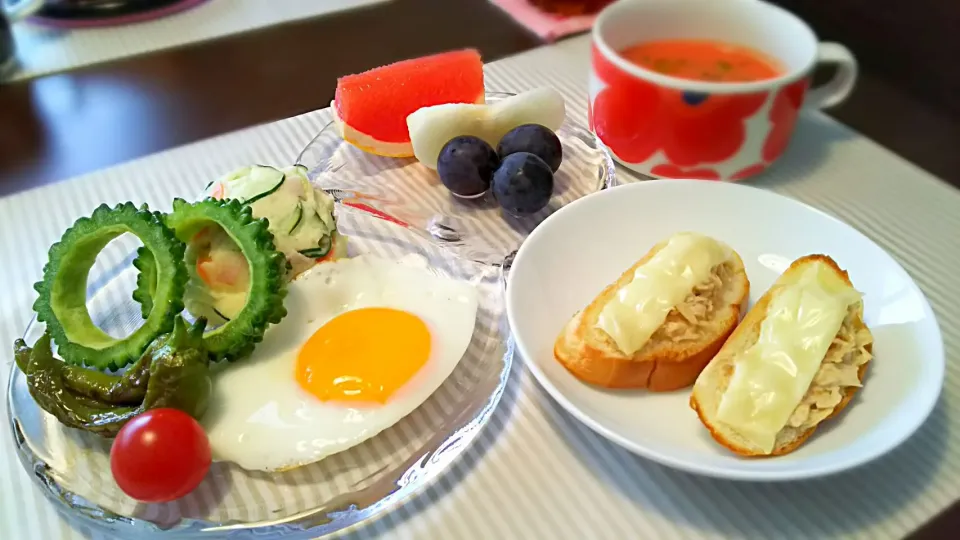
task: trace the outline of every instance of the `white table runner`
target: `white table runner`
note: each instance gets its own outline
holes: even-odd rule
[[[14,25],[14,34],[20,68],[12,75],[12,80],[24,79],[202,41],[274,25],[305,19],[384,2],[389,0],[208,0],[198,6],[163,18],[131,25],[99,28],[64,30],[45,27],[28,21]]]
[[[631,454],[597,436],[555,405],[518,361],[498,411],[472,448],[427,492],[348,537],[431,538],[447,539],[624,538],[897,538],[908,534],[960,497],[960,372],[960,282],[953,278],[960,262],[960,192],[820,113],[802,116],[794,142],[780,165],[753,184],[797,198],[847,221],[887,249],[913,276],[932,302],[946,341],[948,375],[943,395],[931,418],[917,434],[892,454],[860,469],[822,480],[784,484],[747,484],[701,478],[667,469]],[[173,196],[196,192],[209,180],[236,166],[252,163],[288,164],[326,120],[327,111],[319,111],[180,148],[67,182],[0,199],[0,282],[5,286],[0,310],[0,347],[11,343],[31,318],[32,283],[38,278],[48,247],[74,219],[91,211],[98,203],[130,200],[164,210]],[[565,94],[569,113],[584,120],[588,55],[587,38],[577,38],[489,65],[488,88],[513,91],[550,83]],[[62,521],[17,462],[8,433],[2,435],[0,447],[0,539],[73,539],[85,534]],[[4,366],[0,383],[8,376]]]

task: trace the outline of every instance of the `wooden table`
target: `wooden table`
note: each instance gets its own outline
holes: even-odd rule
[[[57,181],[221,133],[298,114],[326,106],[332,99],[337,76],[397,60],[460,47],[478,47],[488,61],[542,45],[541,41],[485,0],[399,0],[383,5],[264,30],[22,82],[0,86],[0,196]],[[866,61],[859,85],[849,101],[831,113],[844,123],[960,188],[960,120],[952,110],[918,94],[913,86],[892,79]],[[948,538],[960,525],[960,505],[955,505],[912,537],[919,539]],[[869,57],[869,50],[857,49],[857,55]]]
[[[405,58],[458,47],[477,46],[488,61],[541,45],[541,41],[485,0],[399,0],[383,5],[264,30],[22,82],[0,86],[0,195],[60,180],[221,133],[325,107],[333,97],[336,76]],[[960,153],[955,150],[960,137],[960,120],[866,68],[853,98],[833,112],[838,119],[953,184],[960,185]]]

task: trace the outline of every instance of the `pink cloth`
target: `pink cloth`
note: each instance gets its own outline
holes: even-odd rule
[[[590,29],[597,15],[585,15],[565,17],[543,12],[525,0],[490,0],[496,5],[512,16],[515,20],[547,41],[553,41],[564,36]]]

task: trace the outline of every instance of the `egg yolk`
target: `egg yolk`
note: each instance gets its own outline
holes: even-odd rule
[[[431,337],[427,326],[420,318],[407,312],[388,308],[363,308],[346,312],[332,319],[313,334],[299,352],[296,369],[296,380],[303,389],[322,401],[343,401],[384,403],[425,365],[431,353]]]

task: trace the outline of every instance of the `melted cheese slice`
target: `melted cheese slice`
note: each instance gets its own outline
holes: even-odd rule
[[[694,287],[708,278],[713,268],[729,259],[733,253],[729,247],[711,238],[695,233],[678,233],[670,238],[666,245],[645,263],[638,267],[631,282],[620,288],[602,309],[595,327],[604,331],[613,339],[619,349],[629,355],[641,349],[655,332],[664,322],[668,314],[691,293]]]
[[[761,323],[757,342],[741,354],[734,363],[734,373],[718,407],[717,419],[733,427],[747,439],[766,453],[773,452],[776,437],[805,395],[845,317],[851,304],[860,301],[861,295],[846,283],[826,264],[817,261],[792,282],[778,284],[779,289],[768,305],[765,319]]]

